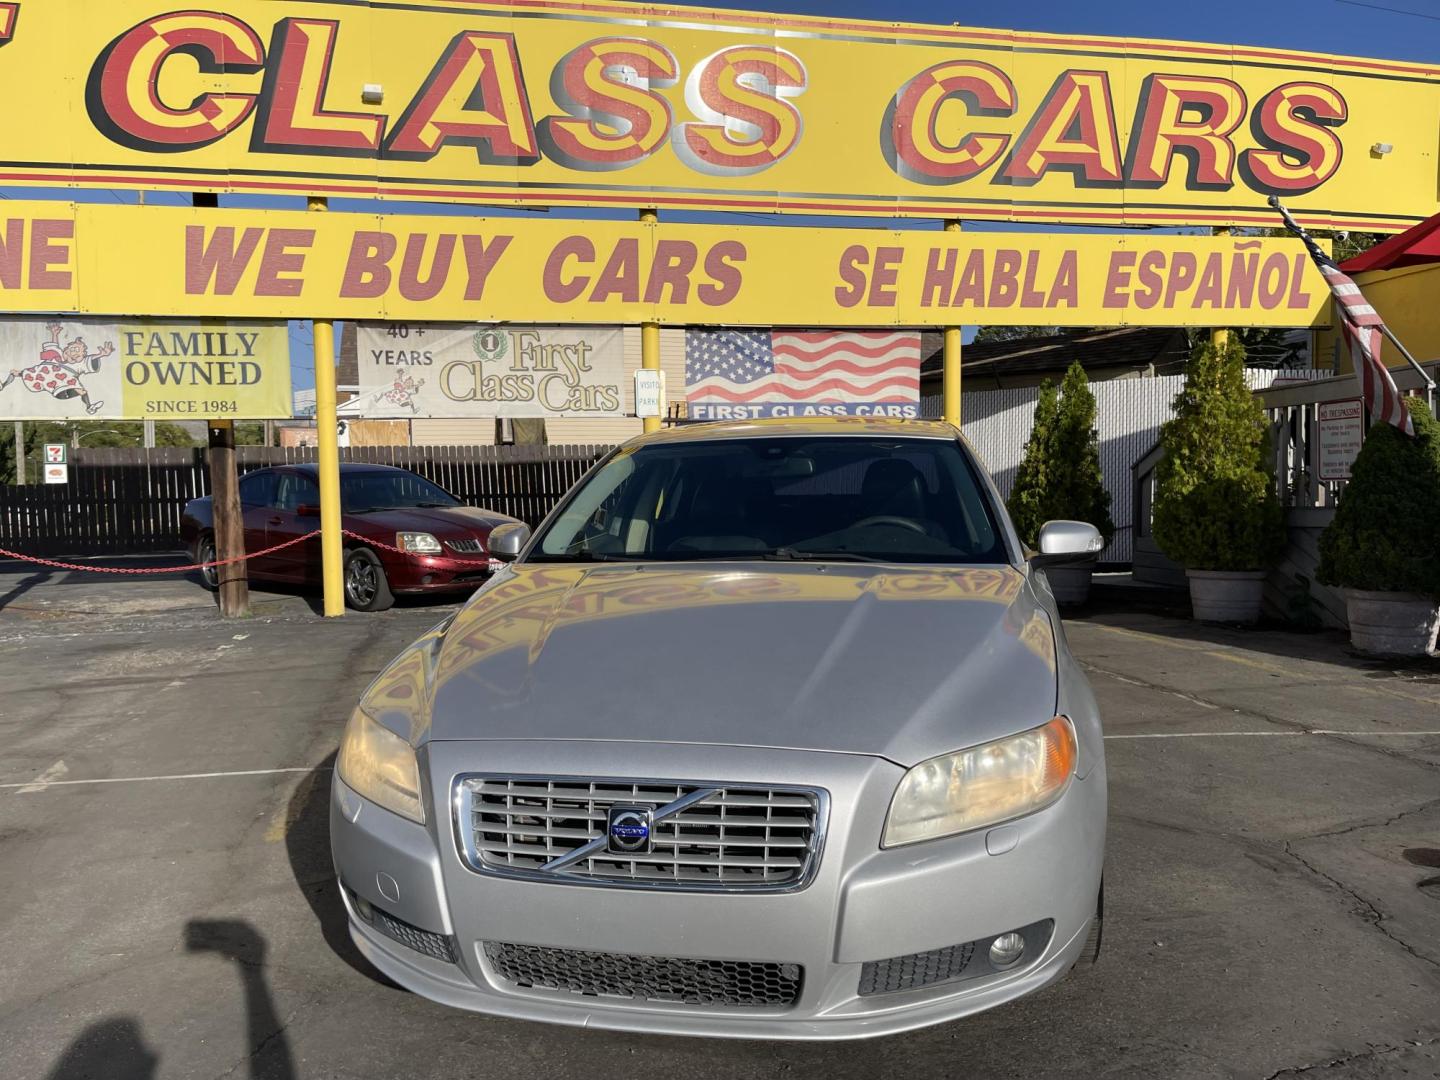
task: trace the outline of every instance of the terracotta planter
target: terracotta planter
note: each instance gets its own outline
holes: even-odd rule
[[[1068,566],[1060,565],[1047,567],[1044,571],[1057,602],[1067,606],[1084,604],[1088,599],[1091,588],[1093,564]]]
[[[1187,569],[1194,618],[1199,621],[1210,622],[1252,624],[1259,620],[1266,571],[1208,571]]]
[[[1408,593],[1343,589],[1352,644],[1362,652],[1375,655],[1416,656],[1434,654],[1437,642],[1437,629],[1440,625],[1440,607],[1430,598]]]

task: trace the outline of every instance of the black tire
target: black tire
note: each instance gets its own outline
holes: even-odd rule
[[[346,605],[355,610],[365,612],[383,611],[394,605],[394,599],[383,566],[374,552],[368,548],[360,547],[347,551],[343,571],[343,580]]]
[[[196,545],[195,562],[200,563],[214,562],[217,558],[217,549],[213,535],[206,533],[199,540]],[[219,567],[202,568],[199,572],[203,586],[208,590],[213,592],[219,589]]]
[[[1076,968],[1082,970],[1092,968],[1097,964],[1101,954],[1103,934],[1103,900],[1104,894],[1102,881],[1095,913],[1084,947],[1076,962]]]

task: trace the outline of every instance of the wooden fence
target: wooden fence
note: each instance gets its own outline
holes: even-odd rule
[[[41,556],[110,555],[178,551],[180,519],[186,502],[209,492],[208,467],[204,448],[81,449],[72,452],[71,483],[63,485],[0,486],[0,548]],[[599,445],[568,446],[450,446],[341,448],[341,461],[376,463],[405,467],[432,480],[468,504],[490,508],[535,525],[608,447]],[[236,451],[241,472],[266,466],[315,461],[318,451],[312,447],[275,448],[243,447]]]

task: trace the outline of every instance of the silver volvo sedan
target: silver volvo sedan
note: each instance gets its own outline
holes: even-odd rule
[[[930,422],[839,419],[698,425],[634,439],[603,459],[535,532],[505,524],[490,535],[491,555],[508,563],[459,611],[405,650],[367,689],[344,732],[331,799],[332,850],[355,943],[382,973],[436,1001],[496,1015],[641,1032],[756,1038],[831,1039],[884,1035],[963,1017],[1038,990],[1099,954],[1107,796],[1101,727],[1092,692],[1068,649],[1042,565],[1094,556],[1101,539],[1089,524],[1049,523],[1034,553],[1021,547],[991,480],[953,426]]]

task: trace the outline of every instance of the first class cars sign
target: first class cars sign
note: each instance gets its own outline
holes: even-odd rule
[[[1440,70],[1437,64],[1366,60],[1279,49],[1017,32],[608,2],[423,0],[370,5],[349,0],[237,0],[205,10],[157,0],[25,0],[0,5],[0,100],[25,105],[5,111],[2,183],[359,196],[541,206],[618,206],[1126,224],[1274,225],[1265,196],[1279,193],[1309,224],[1395,231],[1436,211]]]
[[[624,345],[622,328],[597,326],[471,325],[407,323],[360,323],[357,332],[358,395],[341,407],[341,414],[370,418],[563,417],[623,416]]]

